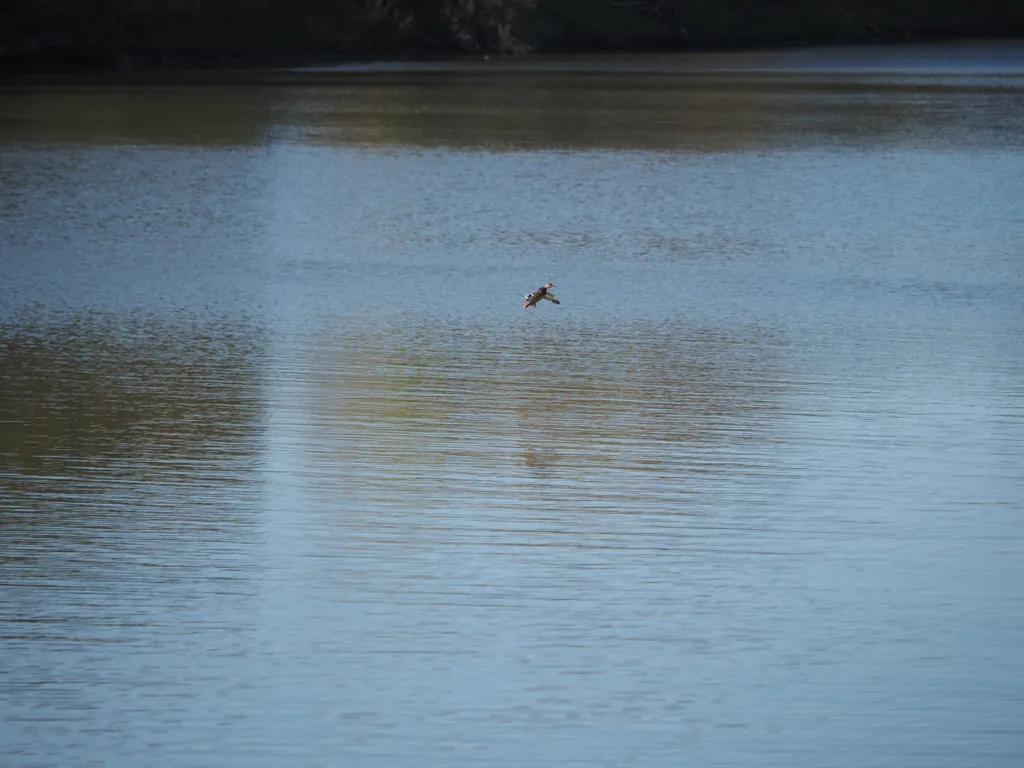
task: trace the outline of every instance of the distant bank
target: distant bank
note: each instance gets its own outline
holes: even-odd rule
[[[465,54],[500,55],[610,51],[655,51],[839,43],[902,42],[939,39],[1024,37],[1024,0],[45,0],[21,0],[0,6],[0,70],[52,70],[295,64],[336,60],[427,57]]]

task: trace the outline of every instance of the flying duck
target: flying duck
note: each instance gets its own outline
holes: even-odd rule
[[[560,302],[554,295],[549,293],[547,289],[555,287],[552,283],[547,283],[530,294],[526,295],[526,300],[524,304],[524,310],[535,306],[540,300],[545,299],[559,305]]]

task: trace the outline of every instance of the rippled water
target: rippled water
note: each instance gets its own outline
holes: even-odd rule
[[[995,45],[480,64],[163,78],[22,81],[0,85],[0,761],[5,765],[394,765],[1017,766],[1024,757],[1024,63],[1024,47]],[[550,279],[562,303],[522,311],[522,295]]]

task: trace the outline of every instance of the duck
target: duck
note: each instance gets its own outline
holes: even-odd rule
[[[550,301],[556,304],[560,304],[560,301],[552,294],[548,292],[548,289],[555,287],[552,283],[548,282],[533,292],[525,296],[526,300],[524,304],[524,310],[535,306],[542,299]]]

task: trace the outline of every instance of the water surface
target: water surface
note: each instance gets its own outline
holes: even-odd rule
[[[5,82],[0,88],[0,753],[4,765],[398,765],[1017,766],[1024,755],[1024,261],[1024,47],[1009,44],[669,57],[624,57],[287,72]],[[550,279],[562,303],[523,312],[521,295]]]

